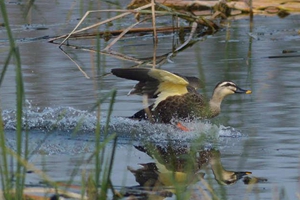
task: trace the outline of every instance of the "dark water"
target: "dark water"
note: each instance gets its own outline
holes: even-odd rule
[[[83,2],[35,3],[26,17],[19,14],[26,11],[26,4],[7,3],[7,7],[14,36],[20,49],[26,97],[25,120],[30,129],[30,138],[29,142],[32,153],[30,160],[37,168],[44,169],[51,179],[57,181],[69,181],[74,166],[80,163],[80,171],[75,176],[75,183],[80,184],[82,171],[86,172],[93,169],[93,162],[88,162],[88,158],[94,149],[94,132],[97,121],[96,112],[91,110],[99,98],[113,89],[117,89],[117,95],[113,110],[109,133],[115,132],[119,135],[112,175],[112,182],[119,189],[123,186],[131,186],[138,185],[133,174],[128,171],[127,166],[138,169],[140,163],[154,162],[152,157],[134,147],[142,144],[146,140],[152,144],[165,147],[170,140],[176,151],[182,147],[186,149],[198,142],[201,136],[205,136],[200,145],[196,145],[197,151],[217,152],[225,169],[235,171],[251,171],[250,177],[257,177],[268,180],[247,186],[242,179],[235,184],[222,187],[213,178],[212,185],[222,199],[296,199],[300,192],[299,179],[300,147],[299,126],[300,106],[298,89],[300,85],[299,45],[300,41],[299,33],[300,15],[291,15],[283,19],[277,17],[255,16],[251,28],[248,18],[228,21],[228,26],[214,35],[205,37],[189,48],[173,57],[171,62],[165,63],[162,68],[173,72],[199,77],[205,84],[205,88],[200,92],[210,95],[216,83],[222,80],[232,80],[242,87],[253,90],[252,95],[232,95],[223,102],[221,115],[209,122],[195,122],[188,125],[193,129],[188,133],[183,133],[173,127],[166,125],[153,125],[146,122],[134,122],[124,118],[142,108],[142,97],[126,95],[135,82],[110,76],[99,78],[95,71],[97,57],[94,53],[63,47],[72,58],[79,63],[91,79],[86,79],[73,62],[69,60],[55,44],[48,43],[46,38],[67,33],[73,29],[87,9],[123,8],[123,5],[87,1]],[[0,98],[8,144],[13,150],[15,147],[14,129],[15,125],[15,76],[14,65],[8,68],[3,84],[0,89]],[[114,46],[113,50],[138,58],[151,57],[153,53],[152,38],[149,36],[125,38]],[[117,59],[110,56],[100,55],[100,75],[109,72],[112,68],[131,66],[135,63]],[[173,43],[179,43],[172,34],[159,38],[158,55],[171,52]],[[4,27],[0,27],[0,70],[7,56],[8,44]],[[109,99],[101,105],[101,124],[105,124],[109,103]],[[34,174],[29,174],[27,180],[28,184],[40,184],[41,178]],[[202,187],[204,183],[198,182],[190,187],[194,193],[201,196],[198,187]],[[207,170],[203,179],[207,180],[213,176],[212,170]],[[82,123],[77,134],[72,133],[78,122]],[[80,43],[86,46],[93,46],[94,42],[90,40]],[[109,18],[112,14],[102,13],[100,17]],[[123,26],[127,24],[120,20],[116,25]],[[103,49],[107,43],[102,40],[100,45]],[[171,23],[170,19],[164,19],[163,23]],[[285,54],[285,49],[293,52]],[[108,150],[113,145],[109,143]]]

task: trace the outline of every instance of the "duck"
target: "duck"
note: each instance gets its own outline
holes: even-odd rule
[[[140,68],[113,68],[110,72],[114,75],[121,78],[138,81],[138,82],[128,94],[129,95],[136,94],[146,96],[147,98],[154,99],[154,103],[139,111],[129,118],[131,119],[144,120],[150,120],[156,123],[173,123],[182,120],[209,119],[218,116],[221,111],[221,103],[226,96],[234,94],[251,94],[253,91],[240,88],[233,81],[222,81],[217,84],[209,101],[204,96],[197,92],[197,89],[201,87],[202,83],[198,78],[172,73],[162,69],[138,67]]]

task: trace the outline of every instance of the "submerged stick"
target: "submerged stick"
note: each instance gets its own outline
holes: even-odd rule
[[[188,38],[182,45],[177,48],[167,56],[167,60],[172,63],[173,62],[169,59],[173,56],[173,54],[179,51],[185,47],[192,39],[197,29],[198,25],[198,24],[194,22],[192,25],[192,28],[190,34]]]
[[[88,79],[90,79],[90,78],[87,74],[77,63],[77,62],[74,61],[62,48],[60,48],[65,55],[76,65],[80,72],[82,72],[84,76]]]
[[[111,47],[112,46],[126,34],[131,29],[135,26],[149,19],[147,17],[146,19],[139,21],[133,24],[122,31],[117,38],[116,38],[108,45],[107,46],[107,47],[102,50],[104,51],[109,51],[109,50]]]
[[[153,27],[142,27],[140,28],[132,28],[129,30],[126,29],[114,30],[107,32],[108,31],[103,31],[88,33],[84,33],[82,34],[78,33],[72,34],[72,36],[68,38],[71,39],[86,39],[93,38],[97,36],[103,36],[108,33],[113,36],[117,36],[121,34],[126,30],[126,34],[131,34],[140,33],[144,33],[142,32],[148,33],[153,32]],[[192,28],[189,26],[186,26],[182,27],[156,27],[156,31],[157,33],[164,32],[162,33],[168,32],[172,32],[175,30],[183,29],[185,30],[189,30]],[[52,39],[48,41],[51,42],[52,42],[57,39]],[[53,42],[56,44],[59,44],[57,43]],[[151,18],[146,18],[149,19]]]

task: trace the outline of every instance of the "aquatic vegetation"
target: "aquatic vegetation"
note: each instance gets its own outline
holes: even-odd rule
[[[27,139],[27,132],[24,133],[22,130],[22,117],[23,113],[24,91],[22,74],[21,67],[21,60],[20,56],[19,49],[15,42],[11,31],[5,4],[3,0],[0,3],[2,17],[3,17],[6,29],[8,39],[9,39],[10,48],[1,75],[0,83],[2,83],[7,68],[9,63],[14,59],[15,65],[16,89],[16,103],[17,101],[16,110],[16,117],[17,121],[16,126],[16,142],[17,140],[16,150],[15,154],[11,154],[5,143],[5,137],[3,127],[3,121],[1,116],[0,124],[1,128],[0,130],[1,144],[1,162],[3,165],[0,169],[1,180],[3,191],[3,196],[7,199],[11,199],[13,196],[17,199],[21,199],[23,194],[24,184],[25,179],[26,175],[26,169],[18,159],[23,160],[27,160],[28,151],[28,146],[22,142],[23,138]],[[10,172],[9,167],[9,155],[12,156],[11,162],[16,162],[16,169]],[[12,182],[12,179],[15,179],[15,182]],[[12,193],[12,189],[14,192]]]

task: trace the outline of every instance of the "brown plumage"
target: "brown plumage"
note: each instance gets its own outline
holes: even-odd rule
[[[139,81],[129,93],[130,94],[146,95],[150,98],[155,98],[155,102],[149,106],[150,115],[143,109],[134,114],[131,118],[138,119],[147,119],[152,118],[155,122],[166,123],[171,123],[173,120],[203,118],[211,118],[217,116],[221,110],[220,108],[222,100],[228,95],[236,93],[241,93],[250,94],[251,90],[245,90],[240,88],[234,83],[230,81],[223,81],[217,84],[210,100],[206,101],[204,97],[195,90],[201,86],[199,79],[194,77],[188,77],[175,74],[160,69],[140,68],[117,68],[110,71],[115,75],[119,77]]]

